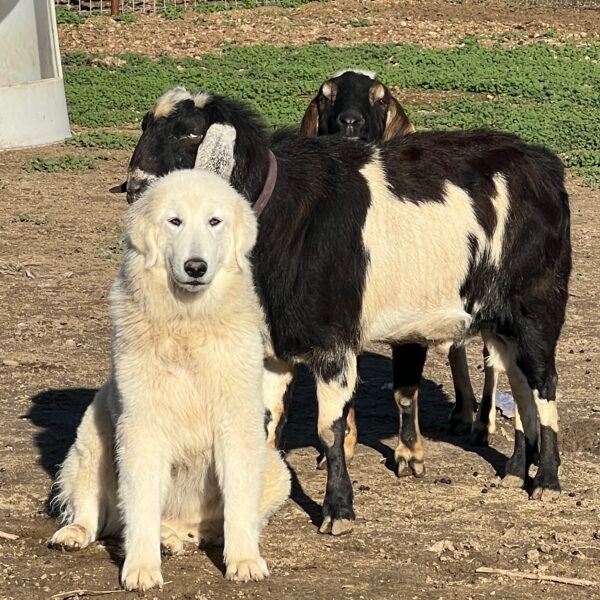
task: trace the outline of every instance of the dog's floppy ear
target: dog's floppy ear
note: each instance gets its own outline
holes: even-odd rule
[[[318,123],[319,119],[318,104],[318,94],[310,103],[303,117],[300,128],[300,133],[308,137],[316,137],[318,134]]]
[[[215,123],[209,127],[204,139],[200,145],[197,154],[195,164],[195,168],[209,171],[215,173],[227,181],[229,181],[235,164],[234,152],[236,137],[236,129],[231,125],[220,123]]]
[[[144,267],[147,269],[152,268],[158,260],[158,226],[153,222],[152,205],[147,191],[140,200],[129,206],[126,219],[127,231],[130,244],[132,248],[144,257]]]
[[[258,227],[256,215],[247,201],[240,196],[235,212],[234,234],[235,256],[238,265],[241,270],[248,270],[250,266],[248,255],[256,243]]]
[[[391,95],[386,120],[383,139],[386,141],[398,136],[403,136],[411,134],[415,132],[415,128],[409,120],[404,110],[398,101]]]

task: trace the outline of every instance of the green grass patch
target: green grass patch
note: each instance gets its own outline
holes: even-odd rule
[[[133,24],[137,22],[137,17],[132,13],[124,12],[119,14],[112,17],[114,21],[125,24]]]
[[[388,85],[404,89],[447,91],[459,96],[440,101],[426,108],[406,106],[417,128],[449,128],[490,126],[515,132],[530,141],[545,144],[561,154],[588,152],[585,165],[570,166],[595,173],[600,149],[600,44],[555,46],[541,43],[506,48],[499,44],[486,48],[474,42],[453,49],[430,49],[409,45],[381,45],[365,44],[343,49],[320,44],[289,48],[262,46],[225,48],[221,55],[206,55],[199,59],[153,59],[137,55],[122,55],[123,66],[89,66],[89,56],[81,53],[64,56],[65,76],[71,119],[77,125],[93,128],[115,126],[139,122],[143,114],[165,90],[180,84],[192,89],[200,88],[246,100],[273,125],[299,123],[308,101],[328,75],[340,68],[357,67],[375,70]]]
[[[86,17],[76,10],[72,10],[68,8],[57,6],[56,9],[56,21],[58,25],[79,25],[85,22]]]
[[[95,159],[90,157],[77,155],[65,155],[55,158],[34,157],[26,161],[23,168],[28,172],[46,172],[50,173],[61,172],[76,172],[92,170],[97,168],[97,164]]]
[[[121,149],[130,149],[134,148],[138,138],[127,134],[116,132],[92,131],[76,135],[65,143],[71,146],[86,148],[93,148],[110,150]]]

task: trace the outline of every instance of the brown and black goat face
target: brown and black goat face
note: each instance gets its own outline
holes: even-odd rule
[[[415,131],[402,107],[391,94],[388,88],[374,78],[372,73],[353,71],[346,71],[336,75],[323,83],[316,97],[312,100],[302,121],[301,130],[305,135],[314,136],[337,134],[353,138],[358,138],[371,142],[387,140],[399,135],[406,135]]]
[[[210,101],[210,96],[203,94],[192,95],[182,90],[173,90],[159,99],[154,108],[145,115],[142,124],[142,134],[136,146],[129,165],[127,181],[110,191],[127,193],[127,201],[131,204],[137,200],[153,180],[176,170],[194,168],[199,147],[207,133],[208,129],[214,120],[206,106]]]

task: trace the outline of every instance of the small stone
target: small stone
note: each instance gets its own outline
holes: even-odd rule
[[[488,489],[487,488],[483,488],[481,491],[482,494],[486,494],[488,493]]]
[[[526,556],[528,561],[534,563],[538,563],[539,561],[539,551],[537,550],[531,550],[529,551],[528,551]]]
[[[70,347],[75,347],[76,345],[76,344],[75,340],[71,339],[67,339],[65,342],[65,346]]]
[[[572,491],[568,493],[569,498],[570,497],[574,497],[576,496],[575,492]]]
[[[2,362],[3,365],[11,367],[16,367],[20,365],[21,364],[17,361],[12,359],[4,359]]]
[[[360,485],[359,488],[360,491],[370,491],[370,486],[366,485]]]
[[[600,413],[600,405],[596,405],[598,406],[594,406],[591,408],[592,412],[599,413]]]
[[[576,502],[576,506],[580,507],[582,506],[582,502],[579,500]]]

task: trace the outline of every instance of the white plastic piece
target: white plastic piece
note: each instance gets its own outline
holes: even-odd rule
[[[61,141],[71,137],[60,57],[54,4],[54,0],[0,0],[0,149],[6,149],[44,145]]]
[[[501,413],[505,418],[512,419],[515,417],[515,404],[514,399],[512,395],[508,393],[500,391],[496,391],[496,407]]]

